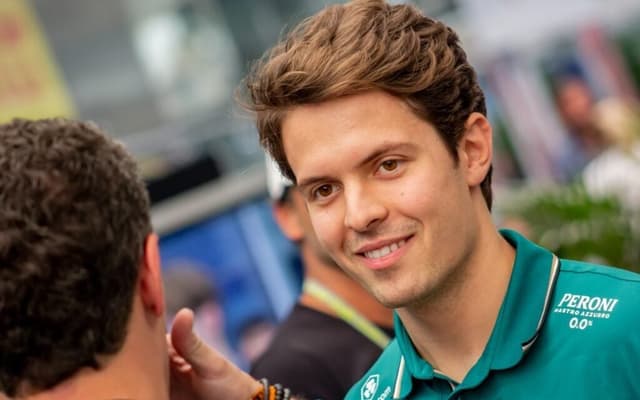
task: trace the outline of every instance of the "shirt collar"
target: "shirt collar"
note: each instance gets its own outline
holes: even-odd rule
[[[507,369],[519,363],[523,356],[531,347],[536,339],[548,310],[551,297],[559,269],[559,261],[551,252],[534,244],[516,232],[509,230],[500,230],[501,235],[517,250],[510,283],[489,341],[482,356],[469,372],[459,387],[471,388],[480,384],[491,370]],[[394,324],[397,341],[404,359],[404,366],[399,373],[402,377],[398,382],[403,386],[399,389],[401,396],[410,393],[412,377],[421,380],[433,379],[435,374],[431,365],[420,357],[409,337],[399,317],[394,313]]]

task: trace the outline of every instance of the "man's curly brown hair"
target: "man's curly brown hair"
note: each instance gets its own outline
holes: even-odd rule
[[[486,113],[484,95],[478,84],[475,72],[469,63],[456,33],[444,24],[425,16],[417,9],[408,5],[390,5],[380,0],[357,0],[344,5],[334,5],[305,20],[290,32],[255,65],[245,81],[247,92],[242,104],[255,113],[261,143],[278,164],[283,174],[295,183],[295,175],[288,163],[282,142],[282,122],[288,110],[298,105],[316,103],[371,90],[382,90],[405,100],[419,117],[434,125],[453,157],[457,161],[456,147],[463,134],[466,120],[472,112]],[[481,185],[482,193],[490,209],[492,200],[490,170]]]
[[[61,119],[15,120],[0,127],[0,391],[12,397],[27,387],[31,392],[47,389],[69,377],[83,367],[101,368],[98,356],[115,354],[121,347],[126,334],[145,238],[151,231],[148,196],[133,159],[122,146],[103,133],[93,124]]]

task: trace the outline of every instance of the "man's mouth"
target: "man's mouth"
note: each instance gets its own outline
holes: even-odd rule
[[[396,250],[400,248],[406,244],[406,240],[403,239],[396,242],[383,246],[379,248],[364,252],[364,256],[368,259],[378,259],[387,255]]]

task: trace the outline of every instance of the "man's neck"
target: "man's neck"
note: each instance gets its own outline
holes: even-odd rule
[[[393,318],[392,310],[383,306],[359,284],[353,280],[343,272],[337,266],[329,265],[318,262],[308,262],[305,266],[305,279],[313,279],[327,288],[362,315],[366,319],[382,327],[389,328],[393,328]],[[327,314],[335,316],[335,312],[321,300],[303,292],[299,301],[306,306]]]
[[[475,246],[471,256],[459,272],[460,276],[444,292],[420,305],[402,308],[397,310],[403,324],[419,354],[437,370],[457,382],[461,382],[469,371],[481,356],[490,337],[501,306],[507,291],[516,251],[493,228],[489,234],[484,235],[484,240]]]
[[[169,400],[169,389],[168,358],[164,333],[164,320],[144,314],[138,301],[134,301],[133,314],[129,322],[125,343],[117,354],[100,360],[102,364],[102,369],[84,368],[68,379],[51,389],[26,398],[30,400],[85,400],[89,399],[102,400],[122,399],[133,400]]]

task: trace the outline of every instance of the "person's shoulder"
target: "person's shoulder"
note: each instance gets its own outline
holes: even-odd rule
[[[283,322],[282,322],[281,326],[286,327],[306,330],[314,333],[318,328],[329,327],[333,327],[336,325],[344,324],[342,320],[326,313],[322,312],[299,303],[297,303]]]
[[[627,332],[626,325],[640,323],[640,274],[628,270],[586,262],[562,259],[561,264],[561,271],[556,284],[555,296],[554,313],[566,314],[569,319],[569,323],[582,323],[584,328],[597,325],[609,326],[603,332],[609,333],[613,330],[619,329],[623,332]]]
[[[314,359],[318,353],[317,344],[313,343],[318,331],[324,329],[325,322],[318,319],[316,314],[303,307],[296,305],[292,311],[277,329],[269,345],[263,354],[256,360],[252,366],[252,372],[268,372],[281,371],[294,372],[300,370],[300,367],[310,362],[309,358]]]
[[[390,394],[393,389],[398,374],[401,369],[402,355],[400,348],[396,339],[393,339],[368,371],[364,374],[362,378],[354,384],[345,397],[345,400],[357,400],[373,398],[376,393],[383,393],[388,392],[387,398],[390,398]]]
[[[250,374],[258,378],[267,377],[270,381],[283,384],[291,389],[293,393],[300,394],[306,397],[312,394],[317,394],[319,390],[327,391],[338,390],[331,382],[334,381],[331,370],[331,355],[320,352],[314,347],[312,341],[297,338],[297,330],[293,329],[280,330],[265,352],[251,365]]]
[[[310,399],[341,399],[351,386],[375,360],[380,351],[372,342],[342,321],[303,306],[297,308],[281,327],[266,351],[251,367],[251,375],[258,377],[266,377],[271,381],[285,384],[292,392]]]
[[[281,378],[290,376],[295,377],[312,373],[330,376],[332,372],[340,370],[335,362],[336,357],[346,357],[346,361],[340,364],[340,367],[361,368],[362,360],[369,360],[364,368],[372,362],[380,350],[367,339],[341,320],[309,308],[297,304],[293,311],[279,327],[270,344],[265,351],[252,365],[251,372],[260,375],[277,375]]]
[[[630,289],[633,294],[638,294],[638,289],[640,286],[640,274],[632,271],[610,266],[581,261],[566,259],[561,259],[561,277],[569,282],[585,283],[596,282],[601,287],[606,287],[611,286],[621,289]]]
[[[611,387],[619,387],[625,393],[640,393],[640,388],[634,375],[640,358],[640,333],[635,327],[640,326],[640,275],[630,271],[591,263],[568,260],[562,260],[560,273],[556,282],[555,290],[539,341],[532,349],[532,354],[529,358],[531,365],[538,365],[541,371],[557,371],[569,386],[573,379],[581,385],[593,385],[597,378],[611,383]]]
[[[290,349],[296,349],[299,351],[311,351],[315,353],[323,351],[338,350],[346,351],[350,349],[348,347],[354,340],[354,338],[364,338],[358,331],[341,319],[335,317],[300,304],[297,304],[287,318],[280,324],[272,341],[273,344],[279,344]]]

